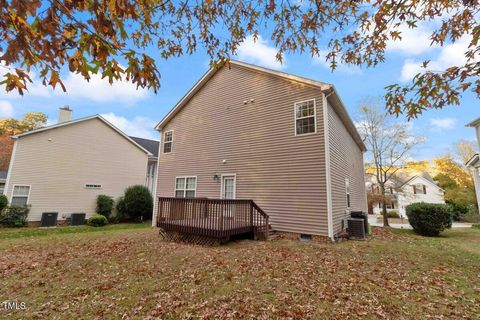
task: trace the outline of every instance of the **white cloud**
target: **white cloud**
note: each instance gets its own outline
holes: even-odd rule
[[[428,51],[435,49],[437,45],[431,46],[431,42],[430,37],[432,33],[432,29],[426,24],[421,24],[414,28],[409,28],[406,24],[402,24],[397,30],[401,32],[400,36],[402,40],[389,40],[386,45],[387,52],[388,51],[398,52],[404,55],[411,56],[422,54]]]
[[[359,74],[363,73],[359,66],[347,64],[337,61],[337,65],[335,70],[332,72],[339,72],[348,74],[352,75],[355,74]],[[330,70],[331,70],[330,62],[326,60],[326,55],[329,53],[325,50],[320,50],[317,56],[313,58],[313,63],[319,65],[320,65]]]
[[[265,40],[259,35],[257,40],[255,42],[253,35],[249,35],[240,45],[237,50],[237,55],[239,59],[249,62],[258,64],[270,68],[281,69],[285,67],[285,58],[282,65],[276,58],[277,50],[274,46],[269,46],[267,41]]]
[[[100,74],[92,74],[89,83],[81,75],[70,73],[63,81],[67,91],[65,94],[58,88],[55,92],[55,94],[84,99],[88,99],[97,102],[116,102],[124,104],[132,104],[148,97],[149,93],[147,89],[138,88],[138,91],[134,84],[125,80],[114,81],[112,85],[110,85],[107,78],[102,79]]]
[[[104,114],[101,114],[101,116],[111,123],[124,132],[128,135],[137,137],[150,139],[157,140],[159,139],[158,135],[153,129],[156,124],[156,122],[146,117],[137,116],[130,120],[124,117],[116,115],[112,112]]]
[[[97,102],[115,102],[123,104],[131,104],[148,97],[149,93],[147,89],[138,88],[133,84],[125,80],[115,81],[110,85],[107,78],[102,79],[100,74],[92,74],[89,83],[80,74],[69,73],[61,78],[68,92],[64,93],[59,84],[54,91],[51,87],[44,86],[35,72],[28,72],[33,83],[27,83],[27,87],[28,91],[24,92],[25,97],[29,96],[47,98],[54,96],[63,96],[75,98],[86,99]],[[12,99],[21,97],[15,90],[3,95],[6,99]],[[10,68],[6,67],[4,63],[0,63],[0,79],[6,72],[13,72]],[[5,90],[1,85],[0,90]]]
[[[430,124],[433,132],[434,131],[440,131],[445,130],[452,129],[456,126],[457,120],[453,118],[433,118],[431,119],[430,120]]]
[[[434,71],[443,71],[452,66],[460,66],[466,63],[467,59],[464,52],[468,51],[468,46],[471,40],[467,37],[463,37],[454,43],[448,44],[442,47],[441,48],[436,58],[430,60],[427,70]],[[425,71],[421,66],[423,62],[411,59],[407,59],[404,63],[401,72],[400,80],[404,82],[409,81],[418,73]],[[480,57],[477,56],[477,61],[479,61]]]
[[[4,100],[0,100],[0,117],[12,117],[14,112],[12,104],[9,102]]]

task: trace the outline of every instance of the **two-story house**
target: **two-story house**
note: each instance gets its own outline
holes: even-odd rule
[[[40,225],[49,226],[64,222],[74,213],[83,213],[88,217],[96,212],[96,196],[103,194],[116,198],[122,196],[126,188],[132,185],[146,185],[154,193],[157,163],[158,141],[130,137],[98,114],[78,119],[71,119],[72,111],[68,107],[60,108],[58,123],[50,126],[16,135],[4,192],[12,205],[26,205],[30,207],[28,218],[29,225]]]
[[[161,134],[161,143],[157,184],[157,197],[186,197],[254,200],[270,217],[270,225],[274,230],[313,235],[327,236],[332,238],[344,228],[344,219],[352,211],[367,211],[363,157],[363,153],[366,149],[346,109],[333,85],[280,72],[237,61],[231,61],[222,67],[210,69],[155,127]]]
[[[471,171],[473,176],[476,194],[477,202],[478,207],[480,208],[480,158],[478,153],[473,155],[471,159],[465,164]],[[480,118],[478,118],[471,122],[466,125],[467,127],[471,127],[475,129],[476,136],[479,149],[480,149]]]
[[[444,190],[438,186],[431,176],[425,172],[420,174],[409,177],[399,174],[396,175],[387,182],[385,192],[391,201],[386,204],[388,211],[394,210],[398,212],[399,216],[403,218],[407,218],[405,208],[410,204],[420,202],[441,204],[445,203],[444,196]],[[373,175],[367,175],[366,188],[374,194],[379,192],[379,188]],[[376,203],[371,208],[371,213],[380,215],[382,212],[382,203]]]

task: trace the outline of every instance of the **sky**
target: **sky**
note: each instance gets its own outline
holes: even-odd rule
[[[96,114],[100,114],[129,135],[153,139],[158,139],[158,133],[152,129],[162,118],[182,97],[208,69],[209,59],[203,50],[199,49],[197,53],[167,60],[155,56],[155,52],[150,53],[156,60],[161,76],[161,87],[157,94],[152,91],[140,89],[125,81],[110,84],[95,74],[89,83],[79,76],[68,72],[63,73],[63,79],[67,89],[67,94],[59,88],[55,91],[42,85],[34,73],[30,74],[35,83],[29,85],[29,92],[22,97],[15,93],[7,93],[0,87],[0,118],[9,117],[21,118],[26,112],[44,112],[49,118],[49,125],[57,122],[58,108],[68,104],[73,111],[73,119]],[[467,42],[465,37],[454,44],[448,44],[443,47],[431,47],[428,38],[431,32],[431,25],[420,25],[415,29],[403,30],[403,40],[388,44],[385,63],[371,69],[341,65],[332,73],[323,57],[312,57],[308,54],[285,55],[283,64],[275,60],[276,49],[266,36],[262,36],[255,42],[250,35],[240,47],[235,59],[308,78],[334,84],[351,116],[354,121],[359,118],[358,109],[359,102],[368,98],[380,98],[385,92],[384,87],[393,83],[406,83],[415,75],[421,62],[426,59],[431,59],[430,65],[438,71],[465,60],[463,56]],[[426,112],[417,119],[411,120],[409,124],[413,134],[425,136],[425,142],[413,151],[409,158],[416,160],[431,159],[453,150],[453,144],[460,140],[474,141],[475,136],[473,128],[466,128],[465,124],[480,116],[478,105],[480,101],[472,94],[468,93],[463,96],[460,106],[452,106],[439,110],[431,110]],[[406,121],[406,117],[400,117],[394,121]],[[6,70],[0,64],[0,74]]]

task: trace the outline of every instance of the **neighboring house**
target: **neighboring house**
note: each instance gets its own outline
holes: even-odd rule
[[[1,196],[4,192],[5,186],[7,175],[7,171],[0,171],[0,194]]]
[[[157,197],[187,197],[237,199],[253,199],[270,217],[270,225],[274,230],[333,237],[345,228],[344,219],[350,211],[367,211],[363,160],[364,144],[333,85],[288,74],[232,60],[228,66],[210,69],[174,107],[156,127],[162,136],[157,189]]]
[[[58,124],[14,136],[15,142],[9,169],[5,192],[11,204],[31,206],[28,220],[30,225],[38,225],[44,212],[55,212],[59,222],[66,219],[73,213],[86,213],[87,217],[95,212],[97,195],[103,194],[118,198],[128,186],[150,184],[148,170],[152,162],[153,153],[148,150],[153,143],[128,136],[99,115],[95,115],[70,121],[72,110],[61,107]]]
[[[387,211],[395,210],[403,218],[407,218],[405,209],[407,205],[418,202],[433,203],[441,204],[445,203],[444,196],[444,190],[438,186],[431,176],[427,173],[422,173],[408,178],[400,174],[396,175],[389,180],[386,185],[386,195],[390,196],[392,201],[387,204]],[[367,175],[367,181],[366,183],[367,189],[373,193],[380,193],[379,186],[376,184],[374,175]],[[373,205],[371,209],[373,214],[382,214],[382,203],[377,204]]]
[[[466,165],[472,172],[472,176],[473,174],[475,188],[478,207],[480,208],[480,165],[479,154],[475,154],[466,164]],[[475,129],[476,133],[477,141],[479,149],[480,149],[480,118],[476,119],[465,126],[469,127],[473,127]]]

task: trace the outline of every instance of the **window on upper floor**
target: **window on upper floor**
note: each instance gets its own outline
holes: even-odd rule
[[[172,152],[173,146],[173,132],[172,130],[170,131],[166,131],[164,134],[163,149],[163,153],[168,153]]]
[[[295,103],[294,107],[295,111],[295,134],[299,135],[311,133],[316,133],[316,112],[315,99],[310,100],[296,103]]]
[[[196,177],[176,177],[175,190],[175,197],[180,198],[194,198],[196,195]]]
[[[352,208],[351,207],[351,202],[350,189],[350,185],[348,177],[347,179],[345,179],[346,198],[346,204],[348,209]]]
[[[416,184],[418,185],[412,185],[414,194],[427,194],[427,189],[425,185],[421,184]]]
[[[26,206],[28,203],[28,201],[30,193],[30,186],[19,185],[15,185],[13,189],[13,191],[11,201],[11,205],[16,206]]]

